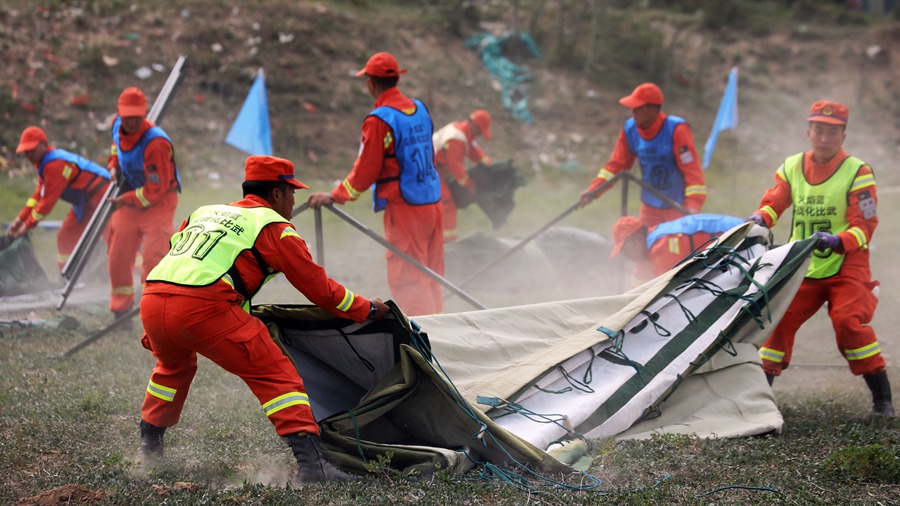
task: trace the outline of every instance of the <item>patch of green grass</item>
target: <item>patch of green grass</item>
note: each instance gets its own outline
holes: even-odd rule
[[[824,474],[836,481],[851,480],[876,483],[893,484],[900,482],[900,455],[896,447],[887,447],[881,444],[871,444],[862,446],[851,446],[835,450],[823,463],[821,467]]]

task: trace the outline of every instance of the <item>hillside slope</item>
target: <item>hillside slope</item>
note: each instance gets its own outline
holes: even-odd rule
[[[534,75],[527,88],[534,124],[521,124],[503,110],[499,96],[476,52],[464,47],[464,37],[442,28],[428,9],[359,2],[290,2],[275,0],[227,5],[209,0],[187,2],[54,4],[48,8],[23,1],[0,5],[0,49],[7,64],[0,71],[0,106],[6,126],[0,135],[0,144],[9,152],[26,124],[42,124],[56,144],[104,160],[116,97],[123,87],[137,85],[154,97],[179,54],[188,55],[190,70],[163,123],[176,142],[178,161],[190,178],[211,171],[239,174],[244,154],[223,142],[259,67],[266,72],[275,151],[301,165],[308,178],[335,178],[347,172],[356,154],[359,125],[373,102],[354,73],[372,52],[387,50],[396,54],[402,66],[410,70],[400,83],[405,92],[426,100],[438,126],[483,106],[494,114],[497,134],[489,149],[496,158],[511,158],[529,174],[561,166],[575,168],[574,178],[587,181],[611,150],[619,126],[629,113],[614,102],[637,82],[651,77],[603,60],[586,78],[583,69],[551,66],[544,60],[521,60]],[[714,167],[772,167],[783,154],[803,148],[803,118],[810,102],[825,97],[849,103],[853,119],[848,145],[876,166],[886,166],[897,155],[900,126],[898,99],[900,29],[895,25],[852,27],[801,25],[773,28],[764,36],[702,29],[694,17],[636,9],[633,14],[658,34],[669,57],[666,65],[647,74],[662,74],[669,112],[682,115],[693,124],[699,148],[708,134],[729,67],[740,66],[740,129],[723,138],[724,161],[717,156]],[[509,29],[509,13],[494,14],[493,23],[481,25],[501,33]],[[145,80],[135,76],[141,67],[153,71]]]

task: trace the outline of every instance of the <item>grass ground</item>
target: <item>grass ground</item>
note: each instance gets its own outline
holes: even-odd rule
[[[681,436],[666,436],[638,442],[595,441],[591,473],[603,481],[595,490],[579,491],[537,483],[522,491],[496,479],[486,481],[477,475],[416,480],[371,475],[359,483],[309,487],[301,491],[284,488],[291,462],[288,449],[274,434],[243,383],[203,359],[180,425],[167,435],[167,463],[152,475],[139,474],[130,462],[136,450],[140,404],[153,357],[139,346],[137,331],[114,333],[65,361],[51,359],[108,322],[105,299],[64,309],[82,323],[78,330],[2,329],[0,349],[0,504],[26,503],[38,493],[67,485],[103,492],[107,504],[779,504],[896,504],[900,487],[900,425],[894,420],[868,420],[869,395],[862,381],[850,375],[833,346],[833,334],[826,319],[819,315],[798,336],[794,367],[777,381],[774,391],[786,423],[783,435],[731,440],[702,440]],[[375,245],[326,212],[326,264],[334,276],[364,294],[388,296],[383,279],[383,252]],[[517,193],[518,205],[507,225],[493,233],[501,237],[522,238],[568,208],[586,180],[561,177],[534,181]],[[890,365],[897,345],[890,329],[896,328],[894,269],[889,253],[895,246],[895,224],[884,218],[873,248],[873,271],[885,284],[875,325]],[[619,210],[616,192],[571,215],[560,224],[607,233]],[[772,176],[749,178],[746,187],[725,199],[724,190],[711,197],[708,210],[744,216],[752,207]],[[560,286],[551,278],[533,292],[516,292],[512,305],[565,295],[574,298],[605,293],[613,286]],[[178,214],[183,216],[198,204],[235,198],[235,191],[211,188],[202,194],[186,194]],[[303,302],[284,285],[276,283],[260,296],[258,302]],[[345,210],[379,232],[381,217],[370,214],[367,201],[348,205]],[[33,234],[47,272],[52,272],[52,233]],[[466,209],[461,220],[469,232],[489,227],[476,209]],[[12,314],[0,308],[3,317],[57,318],[54,309]],[[294,219],[303,236],[313,238],[311,213]],[[896,203],[884,197],[879,211],[883,217],[896,214]],[[710,174],[710,187],[727,188],[731,185],[721,174]],[[464,301],[449,301],[449,311],[469,310]],[[475,295],[494,302],[482,287]],[[329,182],[313,182],[314,189],[328,188]],[[787,232],[775,231],[782,240]]]

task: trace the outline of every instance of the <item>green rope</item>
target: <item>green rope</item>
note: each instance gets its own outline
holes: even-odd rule
[[[739,485],[732,485],[730,486],[724,486],[702,494],[695,495],[696,498],[703,497],[719,492],[727,490],[736,489],[740,489],[757,491],[770,492],[780,495],[784,495],[783,494],[769,485],[763,487],[759,487]]]

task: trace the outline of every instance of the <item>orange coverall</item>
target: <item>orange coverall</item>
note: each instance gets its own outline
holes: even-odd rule
[[[452,124],[459,130],[465,134],[466,142],[455,139],[450,140],[436,150],[435,155],[435,165],[441,179],[441,201],[443,208],[443,221],[444,239],[451,242],[457,238],[457,208],[446,180],[451,177],[463,187],[470,191],[474,191],[474,185],[468,175],[465,163],[466,157],[474,163],[490,164],[490,158],[486,155],[473,136],[468,121],[463,121]]]
[[[859,207],[860,197],[869,197],[877,204],[876,186],[873,179],[872,184],[852,191],[848,195],[847,220],[850,226],[858,229],[866,239],[862,245],[850,231],[840,232],[841,244],[836,252],[846,254],[839,273],[826,279],[805,279],[781,321],[761,349],[761,353],[783,355],[780,362],[763,358],[763,369],[770,374],[778,377],[790,364],[796,331],[827,302],[838,347],[847,360],[853,375],[866,375],[878,373],[886,367],[874,330],[870,325],[877,303],[877,297],[872,291],[879,283],[871,279],[868,244],[878,223],[874,205],[868,213]],[[791,189],[787,181],[776,173],[776,184],[765,193],[757,212],[770,228],[777,221],[765,210],[766,206],[778,217],[793,203]],[[811,184],[824,184],[835,172],[848,155],[843,149],[829,163],[820,165],[813,161],[811,152],[804,153],[803,174]],[[874,355],[859,359],[850,359],[854,352],[868,347],[878,350]],[[863,164],[856,177],[874,174],[869,166]]]
[[[142,258],[142,284],[150,271],[168,253],[170,237],[174,234],[174,216],[178,202],[177,185],[173,147],[165,138],[155,138],[148,143],[144,153],[144,174],[145,184],[140,189],[141,195],[136,194],[139,189],[135,188],[123,194],[125,205],[115,210],[110,221],[111,234],[108,255],[111,286],[110,310],[119,313],[129,310],[132,306],[135,294],[133,273],[137,255],[140,250]],[[123,149],[129,150],[138,143],[144,132],[154,124],[146,120],[140,130],[132,134],[126,134],[124,130],[120,130],[120,143]],[[107,167],[119,167],[114,143]]]
[[[695,149],[691,130],[686,122],[675,127],[673,134],[673,148],[678,166],[683,175],[685,184],[685,195],[683,206],[690,211],[700,212],[707,196],[704,173]],[[631,169],[637,157],[629,148],[623,128],[620,132],[613,152],[609,160],[587,189],[593,191],[622,171]],[[649,229],[661,223],[679,218],[684,214],[674,208],[658,209],[641,203],[639,218]],[[638,131],[643,139],[651,139],[657,136],[668,114],[660,112],[653,124],[646,130],[638,127]]]
[[[410,205],[402,197],[398,179],[379,184],[377,196],[388,200],[384,215],[385,238],[411,257],[441,276],[444,272],[444,250],[442,232],[442,210],[440,202],[424,205]],[[363,122],[360,153],[352,170],[343,183],[332,190],[331,197],[340,204],[356,199],[378,180],[400,176],[400,167],[394,155],[394,136],[388,124],[371,114]],[[386,255],[388,283],[394,300],[408,316],[443,313],[443,302],[440,283],[436,281],[392,252],[387,250]],[[380,95],[375,103],[375,107],[389,106],[402,111],[414,108],[414,102],[394,87]]]
[[[108,181],[87,171],[80,171],[73,177],[73,172],[66,161],[58,159],[46,163],[43,172],[43,179],[39,178],[36,189],[18,215],[18,219],[22,220],[27,231],[33,228],[52,211],[62,194],[67,188],[84,189],[88,195],[81,222],[79,223],[74,210],[70,210],[66,215],[57,234],[57,264],[60,269],[64,266],[105,193]],[[53,151],[55,147],[47,146],[47,153]],[[107,228],[103,235],[105,240],[109,237]]]
[[[300,432],[319,435],[319,429],[308,403],[290,402],[280,409],[271,401],[284,398],[301,399],[307,394],[296,368],[275,343],[262,322],[241,309],[243,299],[227,282],[221,280],[204,287],[182,286],[159,281],[148,282],[140,302],[144,333],[142,343],[157,359],[142,406],[142,419],[156,427],[170,427],[178,423],[193,377],[197,369],[197,354],[205,356],[227,371],[242,378],[257,398],[280,436]],[[349,291],[328,276],[324,269],[313,261],[305,242],[288,222],[268,224],[257,237],[254,247],[271,270],[284,273],[288,280],[313,303],[337,316],[361,322],[366,320],[370,307],[369,300],[356,294],[347,312],[336,309]],[[265,278],[252,252],[248,250],[242,252],[234,264],[249,293],[256,293]],[[240,207],[270,207],[264,199],[250,194],[246,199],[229,204]]]

